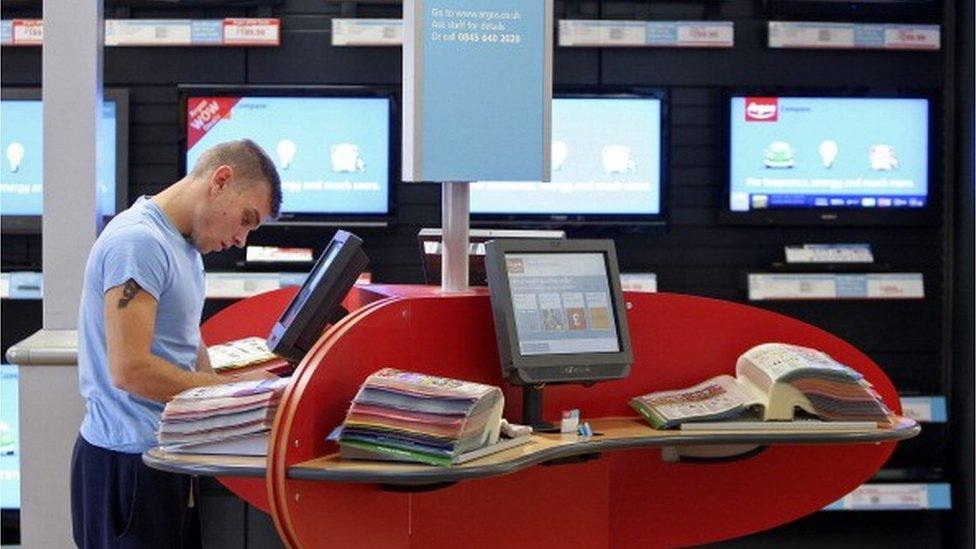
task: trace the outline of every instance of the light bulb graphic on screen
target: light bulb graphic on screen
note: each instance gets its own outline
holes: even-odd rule
[[[839,150],[836,142],[832,140],[825,140],[820,143],[818,150],[821,157],[823,167],[827,168],[831,168],[835,162]]]
[[[22,162],[25,152],[23,145],[18,142],[13,142],[6,148],[6,156],[8,160],[10,172],[17,173]]]
[[[297,148],[295,142],[289,139],[282,139],[277,143],[276,152],[282,169],[288,169],[294,158]]]
[[[563,141],[556,140],[552,144],[552,149],[551,158],[553,171],[557,171],[561,169],[568,155],[568,145]]]

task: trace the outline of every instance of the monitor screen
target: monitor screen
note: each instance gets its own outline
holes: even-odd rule
[[[538,383],[585,382],[626,377],[633,358],[614,245],[611,240],[536,240],[532,241],[494,240],[486,245],[486,265],[503,372],[513,382],[523,384]]]
[[[612,221],[647,222],[662,221],[662,98],[657,96],[590,96],[586,97],[556,97],[552,105],[551,182],[473,182],[470,187],[470,210],[475,220],[496,220],[558,222],[603,222]]]
[[[510,253],[505,255],[510,294],[515,314],[516,331],[520,353],[524,356],[597,352],[618,352],[620,348],[615,321],[610,309],[610,287],[605,258],[602,253],[550,253],[544,254]]]
[[[18,228],[14,220],[21,220],[20,228],[39,230],[43,199],[43,106],[39,90],[4,90],[0,114],[0,147],[4,155],[0,169],[0,213],[4,218],[4,228]],[[119,209],[125,208],[127,159],[123,149],[127,146],[127,133],[121,126],[125,126],[125,92],[118,90],[105,90],[99,139],[97,143],[97,181],[101,211],[105,217],[114,216]]]
[[[823,213],[822,220],[842,219],[854,211],[863,218],[873,212],[923,211],[929,205],[930,157],[930,105],[928,99],[900,97],[837,97],[733,95],[729,99],[729,177],[727,210],[730,214],[762,217],[768,213],[773,220],[778,213],[807,211],[807,218]]]
[[[0,364],[0,509],[20,509],[20,444],[18,398],[18,365]]]
[[[328,324],[337,322],[344,314],[341,303],[369,262],[362,248],[362,240],[350,233],[339,230],[325,248],[298,292],[280,316],[267,339],[269,349],[276,354],[293,362],[299,362],[316,342]]]
[[[300,221],[312,222],[361,217],[381,217],[390,214],[391,155],[391,98],[386,96],[277,96],[237,90],[238,95],[202,95],[190,92],[184,99],[186,132],[185,167],[188,172],[203,152],[214,144],[248,137],[260,145],[274,161],[281,177],[283,198],[279,222]]]

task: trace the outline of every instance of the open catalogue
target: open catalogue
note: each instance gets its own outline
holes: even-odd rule
[[[633,398],[629,403],[656,429],[666,429],[688,422],[712,421],[729,419],[771,421],[793,420],[797,409],[827,422],[869,422],[873,426],[888,423],[892,415],[872,386],[857,371],[835,361],[827,354],[813,349],[781,343],[768,343],[751,348],[737,359],[735,376],[721,375],[685,389],[654,392]]]
[[[214,371],[219,372],[282,359],[270,351],[264,338],[256,337],[248,337],[220,344],[209,346],[207,349],[211,365]]]
[[[361,386],[348,411],[338,436],[341,458],[412,462],[443,466],[456,464],[528,441],[528,436],[500,442],[500,435],[504,397],[499,387],[387,368],[369,376]]]

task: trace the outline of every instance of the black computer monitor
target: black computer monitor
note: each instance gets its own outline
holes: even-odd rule
[[[339,230],[322,252],[305,282],[273,327],[267,339],[268,348],[277,355],[294,362],[300,361],[320,337],[327,324],[335,323],[345,315],[341,302],[368,264],[368,258],[362,249],[362,240],[349,232]]]
[[[496,335],[504,375],[512,384],[531,386],[559,383],[589,383],[622,378],[628,376],[633,356],[614,243],[610,240],[496,240],[486,243],[486,263]],[[527,391],[523,409],[524,420],[532,424],[541,424],[541,394]]]

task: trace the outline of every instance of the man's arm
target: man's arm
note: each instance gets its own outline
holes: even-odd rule
[[[105,294],[104,311],[109,368],[113,383],[119,389],[156,401],[165,402],[183,390],[197,386],[221,384],[227,381],[212,373],[186,371],[151,353],[158,302],[153,296],[140,288],[133,278],[122,285],[111,288]]]
[[[201,334],[200,341],[197,354],[196,371],[206,373],[214,373],[209,357],[208,349]]]

